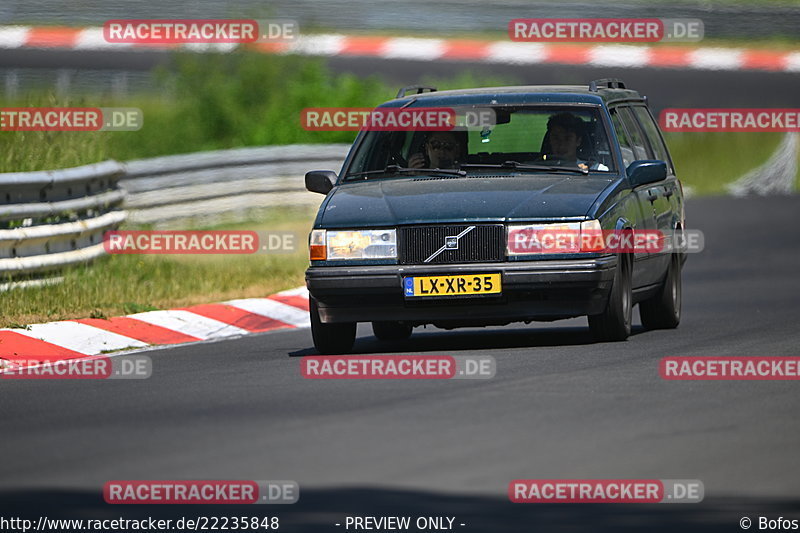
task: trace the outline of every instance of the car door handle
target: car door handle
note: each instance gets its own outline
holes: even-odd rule
[[[648,193],[648,198],[651,203],[655,201],[659,196],[657,192],[654,193],[653,190],[649,190]]]
[[[671,197],[674,193],[674,190],[670,189],[667,189],[666,191],[665,189],[664,196],[667,198]]]

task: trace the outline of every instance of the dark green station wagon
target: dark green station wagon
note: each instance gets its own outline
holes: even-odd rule
[[[543,247],[544,238],[533,246],[527,238],[555,228],[582,237],[593,234],[672,235],[684,229],[684,197],[669,152],[644,98],[617,79],[602,79],[585,86],[540,86],[485,88],[440,92],[428,87],[409,86],[377,110],[453,109],[458,117],[491,111],[491,122],[474,125],[465,122],[449,131],[409,129],[389,131],[361,130],[338,175],[332,171],[311,171],[305,177],[307,190],[327,195],[320,207],[309,239],[311,264],[306,273],[313,338],[316,349],[324,355],[351,351],[358,322],[370,322],[378,340],[407,339],[415,326],[430,324],[442,328],[500,325],[516,322],[545,321],[586,316],[596,340],[620,341],[630,336],[633,306],[638,304],[643,325],[648,329],[678,327],[681,304],[681,271],[686,255],[668,247],[607,248],[585,245],[590,240],[579,238],[578,245]]]

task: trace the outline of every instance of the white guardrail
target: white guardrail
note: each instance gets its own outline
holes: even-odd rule
[[[124,221],[136,225],[152,225],[158,227],[208,225],[223,221],[245,220],[277,206],[311,206],[319,204],[323,197],[305,191],[303,175],[312,169],[340,169],[350,145],[345,144],[276,146],[225,150],[130,161],[124,164],[112,161],[63,170],[0,174],[0,280],[40,274],[66,266],[90,261],[104,254],[102,241],[104,232],[118,228]]]
[[[125,167],[113,160],[101,163],[63,170],[4,174],[0,174],[0,276],[5,277],[33,274],[91,260],[103,254],[102,236],[105,231],[116,228],[125,220],[126,214],[122,207],[126,192],[118,186]]]

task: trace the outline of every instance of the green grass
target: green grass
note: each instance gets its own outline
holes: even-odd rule
[[[682,183],[691,187],[695,195],[722,194],[726,192],[723,186],[734,181],[769,159],[785,134],[779,133],[669,133],[664,135],[675,165],[677,174]]]
[[[144,124],[140,130],[131,132],[0,132],[0,172],[28,171],[69,167],[110,158],[124,160],[207,150],[276,144],[352,142],[355,132],[308,132],[301,127],[300,112],[307,107],[350,106],[366,107],[376,105],[391,97],[396,88],[386,86],[375,77],[361,78],[353,75],[329,73],[320,59],[241,52],[232,54],[176,55],[174,73],[159,72],[157,90],[141,94],[119,101],[107,94],[71,95],[63,99],[44,92],[33,92],[13,101],[0,101],[1,107],[59,107],[74,106],[97,107],[137,107],[143,110]]]
[[[300,120],[301,111],[308,107],[373,107],[395,96],[398,87],[389,86],[375,77],[364,78],[349,74],[334,74],[328,71],[320,59],[241,52],[233,54],[180,55],[175,58],[175,73],[159,72],[158,91],[137,94],[120,102],[105,94],[74,95],[60,99],[50,94],[35,92],[15,101],[0,101],[0,107],[67,107],[137,107],[143,110],[144,124],[137,132],[0,132],[0,173],[65,168],[112,158],[120,161],[174,154],[241,147],[303,143],[351,143],[355,138],[356,132],[311,132],[303,129]],[[422,83],[433,84],[443,89],[514,83],[514,79],[477,77],[471,74],[463,74],[451,79],[423,79]]]
[[[18,327],[23,324],[88,317],[105,318],[158,309],[172,308],[237,298],[262,297],[304,284],[304,271],[308,263],[305,243],[314,215],[308,211],[278,209],[271,216],[256,222],[222,226],[215,229],[245,229],[257,231],[283,231],[295,233],[297,248],[294,252],[282,254],[225,255],[110,255],[90,265],[65,269],[63,283],[35,288],[16,289],[0,293],[0,306],[3,310],[0,327]]]
[[[0,172],[21,172],[72,167],[105,160],[111,158],[108,148],[108,132],[59,132],[37,131],[2,131],[0,135]],[[88,107],[83,99],[58,99],[51,95],[35,94],[21,100],[0,102],[0,107]]]

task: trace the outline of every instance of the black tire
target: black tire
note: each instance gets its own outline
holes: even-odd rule
[[[401,322],[372,322],[372,329],[375,337],[382,341],[394,341],[407,339],[411,336],[413,328],[411,325]]]
[[[348,323],[322,323],[319,316],[318,307],[316,302],[313,298],[309,298],[309,309],[313,342],[315,347],[319,353],[325,355],[342,354],[350,352],[354,343],[356,334],[356,323],[352,322]]]
[[[632,311],[632,290],[631,261],[630,254],[621,254],[618,259],[618,263],[614,277],[610,296],[605,309],[601,314],[588,316],[589,325],[593,337],[599,341],[622,341],[627,339],[631,333]]]
[[[662,286],[656,295],[638,305],[642,324],[647,330],[659,329],[674,329],[679,325],[681,316],[682,286],[681,278],[682,264],[681,254],[672,254],[666,277]]]

